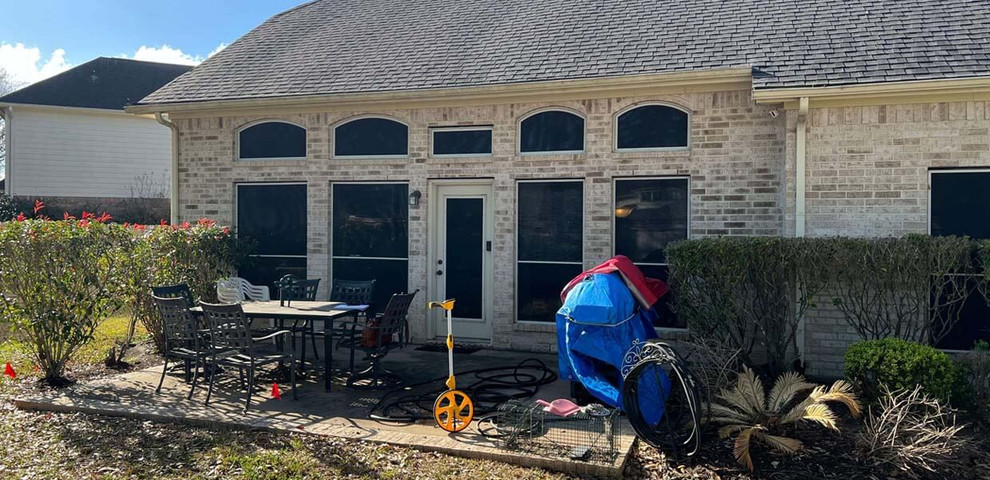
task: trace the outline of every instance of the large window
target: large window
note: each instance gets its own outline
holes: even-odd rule
[[[935,236],[967,236],[977,239],[990,239],[990,170],[944,170],[930,172],[930,233]],[[938,346],[945,349],[970,350],[977,340],[990,341],[990,308],[980,292],[976,291],[969,295],[960,312],[959,321]]]
[[[238,133],[238,158],[242,160],[275,159],[306,159],[306,130],[299,126],[289,123],[277,121],[267,121],[241,129]]]
[[[443,127],[431,129],[431,143],[432,147],[431,154],[435,156],[480,156],[492,154],[492,127]]]
[[[518,183],[517,208],[517,262],[516,291],[517,319],[521,321],[552,322],[561,304],[559,296],[564,285],[583,271],[583,181],[526,181]]]
[[[408,155],[408,127],[404,124],[397,121],[383,118],[359,118],[339,125],[334,130],[334,156],[341,157],[353,156],[358,157],[399,157]]]
[[[675,148],[688,148],[689,126],[689,120],[688,113],[679,109],[664,105],[645,105],[630,109],[618,115],[616,122],[616,149],[621,150],[641,150]]]
[[[408,291],[408,184],[356,184],[334,183],[332,188],[332,276],[337,279],[348,280],[376,280],[373,302],[379,310],[384,308],[392,294]]]
[[[286,274],[292,274],[305,279],[307,272],[306,254],[307,250],[307,188],[305,184],[239,184],[236,189],[237,203],[237,233],[239,238],[252,242],[255,252],[238,274],[254,284],[270,286]]]
[[[584,132],[585,122],[583,118],[570,112],[555,110],[550,110],[537,113],[527,117],[520,122],[520,153],[575,153],[584,151]]]
[[[688,203],[689,183],[688,178],[632,178],[615,180],[614,245],[616,254],[627,256],[649,277],[667,280],[668,274],[667,262],[664,249],[671,242],[687,238],[689,225],[689,210]],[[683,328],[684,326],[662,300],[657,310],[661,317],[658,326],[672,328]]]

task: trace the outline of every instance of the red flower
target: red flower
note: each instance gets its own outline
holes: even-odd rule
[[[184,221],[180,225],[182,229],[187,230],[191,227],[190,223],[188,221]]]
[[[216,222],[214,220],[206,218],[201,218],[196,222],[200,226],[204,226],[210,228],[214,226]]]
[[[85,228],[89,226],[89,220],[87,219],[82,219],[84,220],[80,220],[79,224],[80,226]]]
[[[93,213],[83,211],[82,214],[82,219],[86,219],[95,218],[95,214]]]
[[[221,228],[223,235],[228,235],[230,234],[230,230],[229,227],[225,226]]]
[[[163,218],[160,222],[160,225],[163,226],[168,226],[168,222],[164,219]]]
[[[71,215],[66,212],[64,212],[63,219],[67,221],[70,220],[76,220],[76,217]]]
[[[22,222],[26,220],[26,218],[24,214],[23,213],[19,213],[16,219],[18,222]]]
[[[36,216],[40,211],[44,209],[45,207],[44,203],[39,199],[36,199],[35,203],[34,204],[34,212]]]
[[[113,218],[106,212],[103,212],[100,217],[96,218],[96,221],[100,223],[105,223]]]
[[[146,225],[140,224],[134,224],[133,227],[134,229],[139,231],[143,231],[146,229]]]

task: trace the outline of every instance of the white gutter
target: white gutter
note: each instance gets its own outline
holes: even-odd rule
[[[178,223],[179,195],[179,178],[178,174],[179,164],[179,132],[176,125],[163,117],[162,112],[155,112],[155,119],[160,124],[170,128],[172,141],[171,150],[170,194],[170,223],[174,224]]]
[[[797,121],[796,136],[796,152],[795,171],[796,181],[795,185],[796,193],[795,218],[795,237],[804,237],[806,228],[806,142],[807,116],[809,108],[809,97],[800,97]]]
[[[12,164],[11,160],[12,156],[12,146],[13,142],[12,135],[12,127],[13,107],[8,105],[0,107],[0,117],[4,118],[5,140],[4,185],[4,193],[11,195],[13,191],[12,186]]]

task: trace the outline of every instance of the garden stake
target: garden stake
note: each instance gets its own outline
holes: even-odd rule
[[[12,366],[9,362],[7,362],[5,368],[5,372],[3,373],[12,379],[16,379],[16,373]]]
[[[453,364],[453,353],[454,343],[452,333],[452,311],[455,302],[454,298],[439,302],[430,302],[428,308],[440,307],[445,310],[447,325],[446,345],[448,350],[448,367],[449,375],[446,381],[447,390],[440,394],[434,404],[433,413],[434,419],[440,428],[449,432],[458,432],[466,428],[472,422],[474,410],[472,401],[464,392],[457,390]]]

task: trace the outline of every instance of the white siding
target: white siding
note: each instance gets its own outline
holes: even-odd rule
[[[12,139],[11,171],[13,195],[37,196],[92,197],[129,197],[133,195],[147,195],[147,188],[138,188],[138,178],[142,176],[153,178],[157,190],[167,189],[171,155],[171,131],[152,119],[125,114],[113,115],[87,112],[36,110],[25,107],[15,107],[11,129]]]

